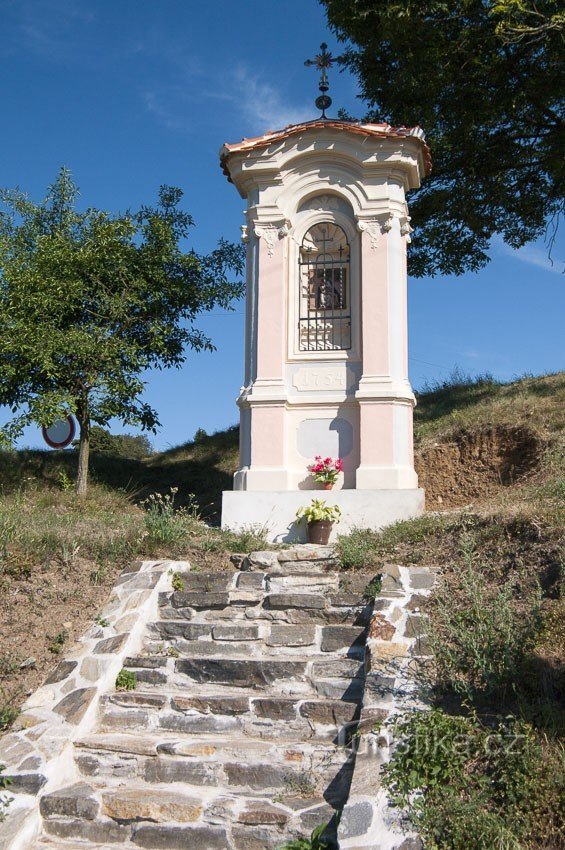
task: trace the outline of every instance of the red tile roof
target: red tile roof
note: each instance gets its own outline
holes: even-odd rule
[[[313,129],[331,128],[340,131],[380,138],[404,138],[411,137],[417,139],[422,146],[424,158],[426,175],[430,173],[432,165],[430,151],[421,128],[393,127],[386,123],[376,124],[366,124],[359,122],[351,122],[328,119],[318,119],[300,124],[289,125],[282,130],[276,131],[269,131],[261,136],[250,138],[245,138],[240,142],[233,144],[224,144],[220,152],[220,164],[227,178],[232,182],[227,165],[230,154],[250,151],[265,147],[295,135]]]

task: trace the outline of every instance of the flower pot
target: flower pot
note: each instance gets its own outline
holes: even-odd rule
[[[334,483],[332,482],[327,482],[323,484],[323,489],[327,491],[332,490],[334,486]]]
[[[308,542],[314,544],[328,545],[330,535],[333,526],[333,522],[328,520],[316,520],[308,523],[307,526]]]

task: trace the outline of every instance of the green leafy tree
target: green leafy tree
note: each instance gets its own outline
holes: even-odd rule
[[[411,197],[411,215],[417,231],[409,259],[411,273],[416,276],[455,273],[479,269],[489,261],[488,250],[491,237],[497,233],[515,249],[547,232],[552,243],[559,214],[563,211],[564,169],[563,146],[564,117],[563,10],[557,0],[439,0],[323,0],[330,24],[340,39],[349,41],[345,62],[360,80],[361,96],[369,106],[371,120],[385,120],[394,125],[422,125],[432,149],[433,173]]]
[[[90,432],[90,452],[136,460],[140,460],[153,454],[153,447],[147,436],[143,434],[114,434],[98,425],[92,425]],[[79,441],[74,441],[73,446],[79,448]]]
[[[194,324],[198,315],[217,306],[227,308],[242,291],[242,283],[230,279],[243,271],[243,251],[223,240],[211,254],[203,257],[181,247],[193,223],[190,215],[180,209],[181,189],[161,186],[157,206],[117,215],[91,208],[83,212],[76,209],[77,189],[68,170],[63,167],[43,202],[37,205],[19,191],[1,191],[5,209],[0,214],[0,404],[9,406],[15,416],[0,432],[6,442],[14,441],[28,423],[44,424],[71,413],[77,418],[80,428],[76,491],[81,495],[86,494],[91,424],[105,426],[113,418],[154,431],[159,424],[157,412],[140,399],[144,386],[141,373],[148,368],[178,367],[186,359],[186,350],[214,350],[211,340]]]

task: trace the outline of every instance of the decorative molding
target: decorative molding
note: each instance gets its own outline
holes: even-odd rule
[[[300,210],[324,210],[322,211],[337,210],[340,208],[340,199],[335,195],[324,194],[320,195],[317,195],[300,205]]]
[[[401,235],[406,236],[406,240],[409,244],[411,241],[411,234],[414,229],[410,226],[411,217],[407,215],[399,216],[400,225],[400,229]]]
[[[269,257],[272,257],[274,253],[274,249],[277,239],[281,239],[287,236],[290,231],[290,221],[285,221],[280,227],[273,224],[255,225],[254,230],[254,234],[259,238],[263,238],[267,248],[267,253]]]
[[[263,238],[267,248],[267,253],[269,257],[272,257],[274,253],[274,248],[278,234],[278,229],[273,225],[266,225],[262,226],[255,226],[254,233],[259,239]]]
[[[386,213],[386,217],[382,216],[366,219],[358,219],[357,224],[359,231],[368,233],[371,241],[371,249],[377,249],[379,234],[385,234],[391,230],[394,217],[392,213]]]

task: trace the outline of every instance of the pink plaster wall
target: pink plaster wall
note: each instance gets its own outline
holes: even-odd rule
[[[385,403],[364,402],[360,403],[360,453],[361,465],[367,466],[392,465],[394,461],[394,405]]]
[[[361,234],[361,307],[363,375],[387,375],[389,370],[388,327],[387,257],[387,246],[386,237],[379,235],[376,247],[372,248],[370,234],[364,230]]]
[[[272,248],[272,256],[269,256],[269,249],[266,241],[263,236],[259,241],[258,302],[257,378],[282,378],[285,360],[286,298],[286,288],[284,278],[284,240],[277,239]]]
[[[254,407],[251,414],[251,465],[263,467],[280,467],[285,465],[285,411],[283,406],[262,406]]]

